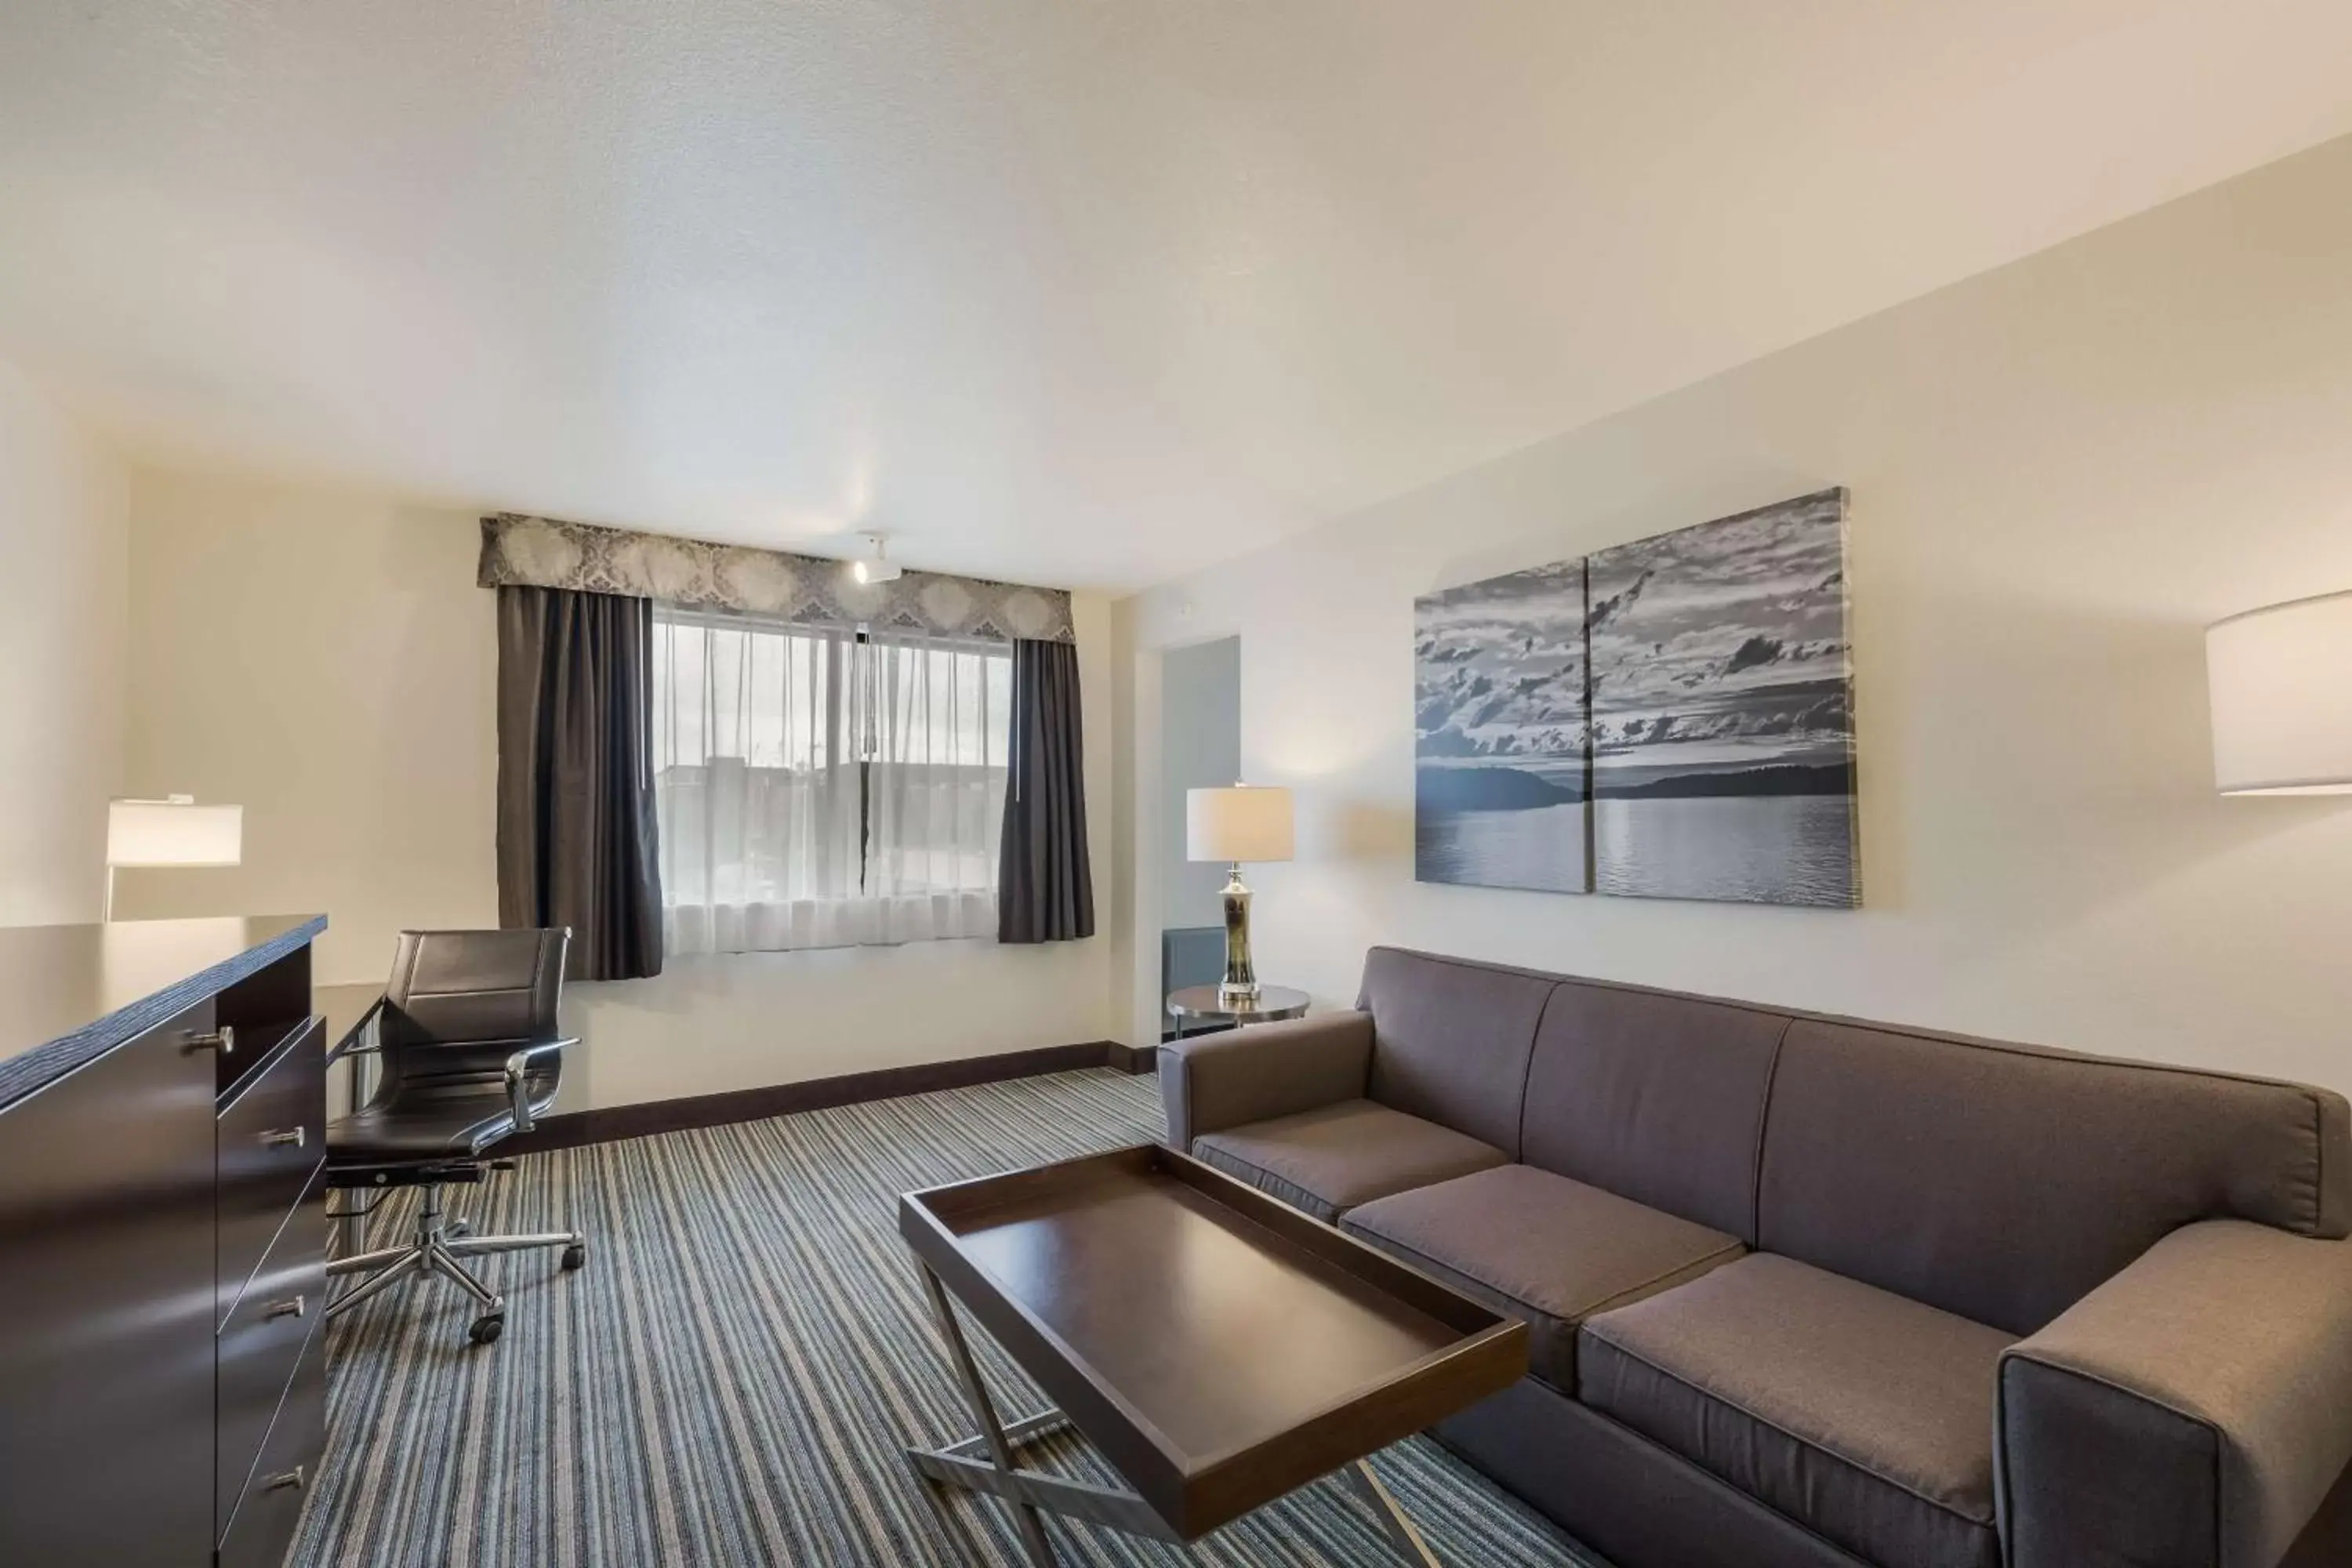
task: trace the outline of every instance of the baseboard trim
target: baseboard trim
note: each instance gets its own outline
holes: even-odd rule
[[[497,1156],[544,1152],[638,1137],[761,1120],[775,1116],[1107,1065],[1136,1072],[1125,1058],[1138,1054],[1110,1040],[1087,1042],[880,1069],[785,1084],[551,1115],[540,1121],[531,1131],[496,1145]]]
[[[1156,1045],[1135,1048],[1116,1041],[1106,1041],[1105,1066],[1134,1075],[1140,1075],[1156,1072],[1159,1048]]]

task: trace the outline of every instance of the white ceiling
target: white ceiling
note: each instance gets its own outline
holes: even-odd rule
[[[2327,0],[8,0],[0,10],[0,346],[142,457],[389,486],[404,493],[778,544],[882,526],[908,563],[1056,584],[1137,587],[1375,500],[2352,129],[2352,5]]]

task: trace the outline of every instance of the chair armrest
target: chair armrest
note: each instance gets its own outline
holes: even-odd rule
[[[386,1000],[380,991],[354,1012],[347,1013],[333,1003],[321,1017],[330,1037],[326,1060],[329,1066],[347,1056],[381,1053],[383,1047],[377,1026],[387,1008]],[[355,988],[341,988],[341,992]]]
[[[2274,1568],[2352,1460],[2352,1242],[2307,1238],[2248,1222],[2213,1220],[2176,1230],[2045,1328],[2005,1352],[1999,1373],[1998,1481],[2010,1568],[2074,1568],[2086,1563],[2130,1563],[2147,1568]]]
[[[1207,1133],[1365,1096],[1374,1038],[1369,1014],[1351,1010],[1251,1026],[1162,1044],[1160,1050],[1159,1075],[1171,1147],[1190,1153],[1193,1140]]]
[[[528,1078],[530,1066],[551,1056],[559,1056],[565,1047],[577,1043],[575,1038],[566,1037],[525,1045],[510,1053],[505,1060],[504,1074],[514,1118],[514,1131],[517,1134],[531,1131],[535,1125],[530,1103]]]

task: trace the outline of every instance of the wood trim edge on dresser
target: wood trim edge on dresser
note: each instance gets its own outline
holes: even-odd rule
[[[1138,1054],[1108,1039],[1079,1043],[891,1068],[791,1083],[555,1114],[539,1119],[532,1131],[502,1141],[489,1153],[500,1157],[761,1120],[777,1116],[1108,1065],[1131,1073],[1151,1069],[1129,1065],[1136,1054],[1156,1062],[1156,1049]]]

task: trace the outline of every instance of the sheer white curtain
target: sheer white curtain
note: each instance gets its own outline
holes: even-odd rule
[[[988,935],[995,930],[995,889],[1009,732],[1010,657],[992,646],[851,634],[680,609],[657,608],[655,633],[655,765],[667,939],[671,952],[768,951]]]

